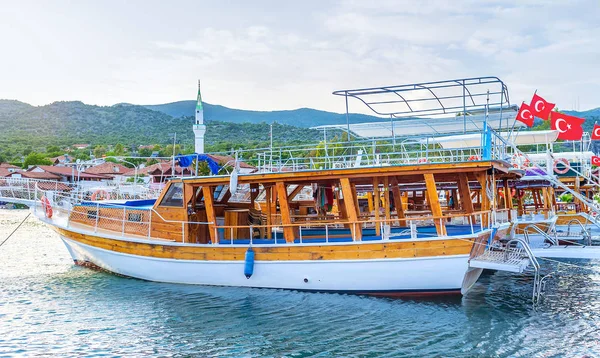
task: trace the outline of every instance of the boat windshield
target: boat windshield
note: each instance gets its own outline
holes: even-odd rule
[[[167,192],[164,196],[159,206],[179,207],[183,207],[183,183],[179,182],[175,182],[177,183],[172,183]]]

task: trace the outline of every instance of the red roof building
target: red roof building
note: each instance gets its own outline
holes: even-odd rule
[[[51,158],[49,158],[53,165],[63,165],[71,162],[71,157],[64,155],[62,155],[57,157]]]
[[[144,168],[138,170],[137,173],[138,176],[142,175],[149,176],[151,183],[160,183],[165,182],[168,178],[172,177],[181,176],[188,176],[192,175],[192,171],[188,168],[182,168],[176,165],[173,171],[171,162],[163,162],[161,163],[157,163]],[[136,175],[135,170],[131,170],[124,175],[127,176],[132,177]]]
[[[10,174],[9,177],[16,178],[38,179],[41,180],[52,180],[57,181],[61,179],[61,176],[47,172],[36,172],[22,171],[20,172],[15,172]]]
[[[44,172],[52,174],[59,176],[61,181],[98,181],[102,180],[111,179],[111,178],[104,175],[96,174],[92,174],[84,172],[80,172],[73,167],[61,167],[55,166],[37,165],[27,170],[27,172],[40,173]]]
[[[91,144],[73,144],[72,147],[76,149],[85,149],[91,146],[89,145]]]
[[[0,177],[6,177],[13,173],[22,171],[22,168],[19,167],[8,163],[0,163]]]
[[[125,175],[131,171],[133,175],[134,169],[128,168],[121,164],[109,162],[107,162],[91,167],[85,170],[85,173],[92,174],[102,175],[113,178],[117,176],[121,176]]]

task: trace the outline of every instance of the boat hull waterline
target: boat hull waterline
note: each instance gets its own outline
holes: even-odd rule
[[[113,251],[85,244],[69,238],[68,234],[61,237],[73,259],[78,264],[93,265],[112,273],[150,281],[186,284],[284,289],[322,292],[364,294],[382,296],[424,295],[431,294],[459,294],[464,277],[468,269],[469,254],[413,258],[349,260],[317,260],[255,261],[253,276],[248,279],[244,276],[244,261],[236,260],[210,261],[160,258],[136,255]]]

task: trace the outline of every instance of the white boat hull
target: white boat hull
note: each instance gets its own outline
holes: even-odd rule
[[[452,255],[440,257],[354,260],[259,261],[255,261],[253,274],[248,280],[244,275],[244,261],[211,261],[168,259],[133,255],[107,250],[85,244],[60,236],[76,263],[90,263],[105,270],[122,275],[145,280],[161,282],[189,284],[267,288],[275,288],[299,290],[357,293],[389,295],[437,293],[459,293],[468,267],[469,255]]]
[[[552,246],[545,248],[537,248],[531,250],[536,257],[547,258],[557,258],[580,259],[600,259],[600,247],[596,246],[587,246],[565,245],[558,246]]]

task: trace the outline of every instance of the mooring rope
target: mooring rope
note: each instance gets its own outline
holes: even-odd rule
[[[31,214],[31,212],[28,213],[28,214],[22,221],[8,236],[1,244],[0,242],[0,247],[6,242],[10,239],[10,238],[22,225],[28,218]]]

